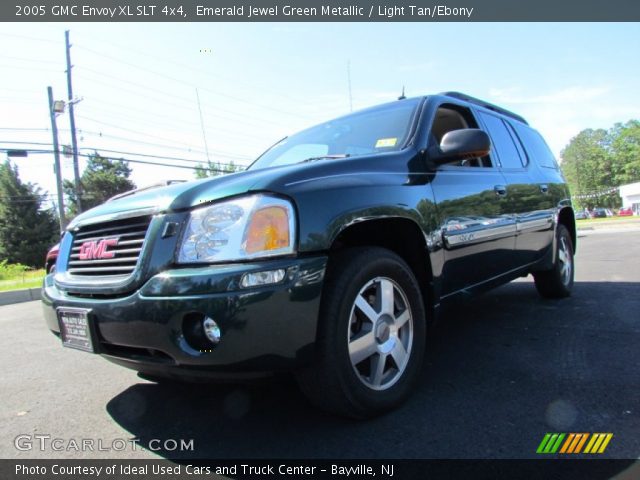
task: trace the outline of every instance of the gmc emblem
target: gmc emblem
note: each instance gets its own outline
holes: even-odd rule
[[[109,251],[108,248],[118,245],[119,238],[109,238],[107,239],[102,239],[98,241],[88,241],[83,243],[80,248],[79,257],[80,260],[109,259],[115,256],[115,251]]]

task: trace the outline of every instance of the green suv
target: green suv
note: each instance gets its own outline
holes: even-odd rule
[[[249,379],[284,371],[293,372],[311,401],[332,412],[362,418],[388,411],[406,398],[419,377],[428,330],[444,303],[532,274],[542,297],[567,297],[572,290],[576,228],[569,192],[555,159],[541,136],[516,114],[466,95],[453,92],[417,98],[403,99],[347,115],[292,135],[270,148],[244,172],[143,191],[117,198],[76,217],[62,239],[55,272],[44,279],[43,302],[47,325],[66,346],[95,353],[155,380]]]

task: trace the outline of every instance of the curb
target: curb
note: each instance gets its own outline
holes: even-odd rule
[[[39,287],[28,289],[0,292],[0,306],[32,301],[41,299],[41,288]]]

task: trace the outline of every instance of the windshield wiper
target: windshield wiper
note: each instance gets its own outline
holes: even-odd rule
[[[332,155],[324,155],[312,157],[310,157],[299,162],[300,163],[302,163],[314,161],[326,159],[339,159],[346,158],[350,156],[350,154],[334,154]]]

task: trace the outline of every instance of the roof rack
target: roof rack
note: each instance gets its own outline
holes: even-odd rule
[[[515,119],[527,125],[529,123],[521,116],[503,108],[490,103],[468,95],[458,92],[453,91],[451,92],[444,92],[439,95],[446,96],[471,103],[510,117]]]

